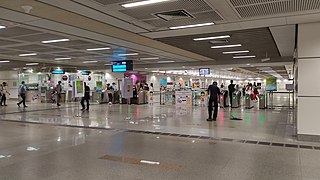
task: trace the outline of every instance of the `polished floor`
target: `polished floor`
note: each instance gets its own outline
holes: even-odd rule
[[[289,109],[259,110],[255,108],[251,109],[220,109],[217,122],[206,122],[207,112],[205,107],[193,107],[188,108],[172,106],[148,105],[92,105],[89,111],[80,112],[77,104],[64,105],[60,108],[47,104],[32,104],[26,109],[15,107],[11,101],[7,107],[0,107],[0,179],[16,180],[54,180],[58,179],[75,180],[126,179],[130,180],[147,179],[215,179],[219,180],[238,179],[274,179],[307,180],[320,179],[320,143],[300,142],[295,139],[293,123],[294,111]],[[230,115],[242,118],[241,122],[230,120]]]

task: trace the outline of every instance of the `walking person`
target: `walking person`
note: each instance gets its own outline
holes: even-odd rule
[[[88,112],[89,108],[90,103],[89,105],[90,95],[90,87],[86,85],[86,82],[84,82],[85,90],[84,97],[82,97],[81,101],[82,109],[80,110],[87,110]],[[85,108],[84,100],[85,102],[86,100],[87,108]]]
[[[22,100],[18,103],[17,104],[20,108],[20,106],[22,103],[25,109],[27,107],[25,101],[26,103],[26,95],[27,89],[25,85],[25,83],[26,82],[22,81],[20,87],[19,86],[18,96],[21,97]]]
[[[213,84],[209,86],[207,90],[209,94],[209,102],[208,107],[209,119],[208,117],[207,121],[216,121],[217,116],[218,112],[218,98],[220,94],[220,90],[217,86],[217,82],[213,82]],[[213,119],[212,117],[212,113],[214,107]]]
[[[61,106],[60,103],[62,90],[61,81],[58,81],[58,84],[56,86],[56,93],[57,91],[56,95],[57,99],[56,97],[57,101],[57,105],[58,107]]]
[[[1,97],[0,106],[7,106],[6,101],[6,94],[10,94],[9,95],[11,94],[7,91],[6,85],[7,86],[6,82],[3,82],[2,84],[2,88],[0,89],[1,91],[1,95],[2,93]]]
[[[232,96],[235,90],[235,84],[233,84],[233,80],[231,80],[229,85],[228,88],[229,93],[230,107],[232,107]]]

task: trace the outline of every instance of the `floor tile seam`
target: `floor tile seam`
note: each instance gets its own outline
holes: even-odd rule
[[[73,125],[65,125],[61,124],[49,123],[33,122],[29,121],[9,120],[0,120],[1,121],[9,122],[24,123],[32,124],[47,125],[51,126],[68,127],[85,129],[89,129],[110,130],[119,130],[123,132],[140,133],[146,134],[161,135],[173,136],[174,137],[198,139],[204,138],[223,142],[243,143],[247,144],[258,145],[267,145],[267,144],[258,144],[264,142],[268,143],[268,145],[269,146],[287,148],[293,148],[291,147],[286,147],[286,145],[296,145],[298,150],[299,149],[320,150],[318,149],[313,148],[318,146],[309,145],[305,145],[297,143],[275,142],[269,141],[255,140],[241,139],[237,139],[218,137],[206,136],[194,135],[184,134],[174,133],[162,132],[150,131],[140,130],[120,129],[113,128],[95,127],[89,127]]]
[[[78,107],[78,105],[73,105],[75,106],[70,106],[66,107],[68,106],[61,107],[57,107],[42,109],[29,110],[25,111],[7,112],[9,113],[0,113],[0,116],[3,115],[11,114],[22,113],[34,112],[45,111],[55,110],[62,109],[68,109]],[[89,106],[96,106],[101,105],[103,104],[92,104]]]

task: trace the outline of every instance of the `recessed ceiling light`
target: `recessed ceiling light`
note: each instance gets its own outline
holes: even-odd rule
[[[6,27],[7,26],[0,25],[0,29],[5,29]]]
[[[28,63],[25,65],[30,66],[38,65],[40,63]]]
[[[232,58],[237,59],[242,59],[249,58],[253,58],[257,57],[253,55],[251,56],[235,56]]]
[[[70,39],[55,39],[57,40],[52,40],[40,41],[45,44],[52,43],[63,42],[70,41]]]
[[[158,63],[171,63],[176,61],[158,61]]]
[[[161,58],[158,57],[151,57],[147,58],[140,58],[140,60],[156,60]]]
[[[108,50],[112,48],[109,47],[105,47],[101,48],[95,48],[85,49],[88,51],[95,51]]]
[[[67,58],[56,58],[53,60],[69,60],[73,58],[69,58],[65,57]]]
[[[11,61],[5,60],[1,61],[0,62],[1,63],[9,63]]]
[[[118,56],[131,56],[140,55],[137,53],[130,53],[126,54],[118,54]]]
[[[19,54],[20,57],[32,56],[36,56],[38,54],[36,53],[28,53],[26,54]]]
[[[244,53],[248,53],[251,51],[247,50],[243,50],[245,51],[233,51],[227,52],[223,52],[223,54],[237,54]]]
[[[146,0],[144,1],[135,2],[131,3],[124,4],[120,5],[126,8],[136,7],[141,6],[153,4],[158,3],[169,1],[171,0]]]
[[[240,44],[234,44],[232,45],[228,45],[214,46],[210,47],[213,49],[226,48],[239,47],[243,46]]]
[[[212,22],[210,23],[206,23],[198,24],[188,25],[182,26],[170,27],[168,28],[173,30],[176,29],[180,29],[189,28],[198,27],[205,26],[214,25],[214,23]]]
[[[250,66],[250,64],[247,64],[247,66]]]
[[[210,40],[221,39],[230,38],[230,35],[224,35],[223,36],[219,36],[209,37],[199,38],[195,38],[192,40],[197,41]]]
[[[84,61],[82,62],[86,64],[91,63],[97,63],[99,61]]]

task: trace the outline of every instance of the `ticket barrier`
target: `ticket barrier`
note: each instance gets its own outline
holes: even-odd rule
[[[259,109],[265,109],[266,107],[266,102],[265,95],[264,94],[260,94],[259,97]]]
[[[240,107],[241,103],[241,93],[242,92],[238,91],[234,93],[233,92],[232,98],[232,102],[231,106],[232,108],[236,108]]]
[[[229,100],[228,91],[221,91],[220,98],[219,96],[220,100],[220,107],[229,107],[228,102],[229,104]]]
[[[251,95],[250,94],[246,94],[245,99],[245,107],[246,109],[250,109],[253,108],[254,104],[253,106],[253,100],[251,99]]]

